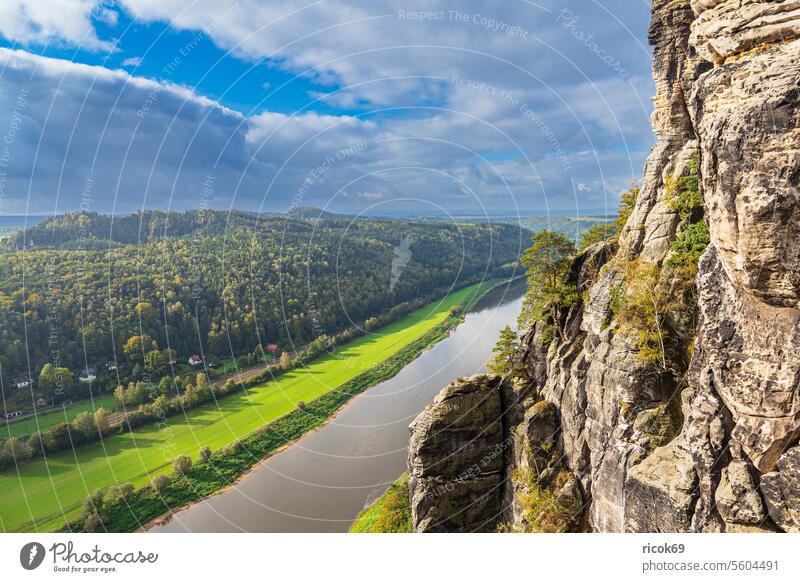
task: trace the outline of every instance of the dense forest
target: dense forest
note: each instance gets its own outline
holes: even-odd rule
[[[5,248],[0,251],[0,371],[5,399],[18,391],[13,389],[30,376],[35,387],[20,391],[53,401],[71,398],[82,383],[73,382],[84,368],[129,378],[146,370],[162,370],[173,361],[184,363],[192,354],[221,359],[253,353],[270,344],[279,351],[291,351],[324,335],[332,336],[353,325],[365,324],[397,307],[499,273],[510,274],[530,233],[512,225],[433,225],[401,220],[359,219],[304,210],[284,216],[201,210],[172,213],[149,211],[123,217],[73,213],[49,219],[4,241]],[[59,386],[66,376],[68,387]]]

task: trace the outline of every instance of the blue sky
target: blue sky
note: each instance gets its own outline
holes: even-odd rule
[[[650,3],[640,0],[606,4],[595,0],[478,2],[449,3],[430,0],[416,5],[397,1],[288,1],[280,2],[190,0],[5,0],[0,7],[0,131],[5,147],[0,164],[0,213],[53,213],[79,209],[125,213],[141,208],[182,209],[202,206],[280,211],[295,205],[312,205],[343,212],[399,212],[474,213],[504,211],[578,213],[616,207],[620,192],[639,174],[653,140],[647,120],[651,110],[650,52],[646,40]]]

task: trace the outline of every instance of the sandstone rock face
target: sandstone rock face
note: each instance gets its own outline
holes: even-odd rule
[[[470,531],[494,531],[502,513],[502,497],[504,482],[504,433],[502,423],[501,379],[496,376],[476,376],[449,384],[415,420],[410,427],[411,435],[408,457],[409,486],[414,532]]]
[[[664,384],[636,355],[635,338],[619,329],[612,312],[612,297],[623,276],[618,268],[608,265],[588,292],[588,299],[583,309],[581,334],[551,351],[543,395],[560,407],[566,465],[578,478],[587,494],[590,526],[599,531],[623,531],[625,527],[626,476],[647,454],[650,437],[637,429],[636,415],[666,405],[675,395],[675,388]],[[659,266],[666,257],[679,225],[679,215],[669,200],[667,184],[669,178],[685,174],[698,146],[687,104],[693,83],[703,65],[689,47],[690,26],[694,16],[689,6],[658,0],[654,3],[650,39],[654,52],[654,75],[657,91],[652,122],[658,141],[646,163],[643,180],[637,202],[620,238],[618,256],[622,260],[639,260]]]
[[[654,0],[650,40],[654,48],[655,109],[651,120],[658,139],[646,164],[640,194],[615,249],[595,247],[576,258],[569,276],[587,299],[559,314],[567,339],[545,342],[546,321],[537,323],[522,336],[522,355],[532,385],[520,391],[509,387],[495,390],[503,412],[498,428],[487,407],[477,409],[492,437],[481,441],[480,449],[507,442],[503,464],[479,477],[492,485],[482,493],[494,496],[495,483],[503,483],[501,498],[493,497],[463,527],[453,520],[444,529],[464,531],[488,522],[491,512],[501,512],[504,523],[520,523],[525,486],[516,475],[521,470],[550,471],[552,458],[540,453],[549,433],[558,437],[552,445],[575,480],[555,492],[565,506],[585,508],[588,527],[597,531],[664,532],[800,531],[800,230],[800,0]],[[697,318],[678,331],[695,339],[690,363],[679,378],[656,374],[637,357],[636,337],[617,321],[612,305],[626,263],[638,262],[661,267],[670,257],[670,246],[683,226],[670,194],[671,179],[686,174],[693,157],[698,159],[703,204],[711,242],[699,265],[696,290]],[[464,456],[442,473],[420,471],[417,488],[412,490],[416,527],[422,532],[465,500],[481,498],[475,490],[465,489],[444,503],[424,503],[422,494],[435,479],[451,481],[471,456],[454,452],[465,446],[455,435],[427,446],[437,457]],[[475,435],[477,419],[459,419],[469,427],[459,434]],[[414,435],[429,435],[425,420],[417,422]]]
[[[701,262],[698,279],[698,305],[700,312],[694,356],[686,380],[688,387],[684,395],[684,425],[681,435],[630,471],[627,485],[626,530],[637,531],[667,528],[672,531],[768,531],[773,528],[765,509],[772,497],[771,518],[782,528],[790,527],[782,486],[789,481],[772,471],[784,451],[800,437],[800,371],[798,293],[800,239],[798,198],[800,63],[797,2],[729,1],[707,0],[691,3],[699,17],[692,23],[691,44],[702,55],[719,66],[700,75],[693,85],[689,106],[700,150],[702,189],[711,244]],[[659,499],[672,518],[648,513],[647,500]]]
[[[795,446],[781,456],[777,463],[777,471],[765,474],[761,478],[760,486],[768,508],[769,514],[776,525],[786,532],[800,533],[800,446]]]
[[[727,58],[766,44],[785,41],[800,36],[800,0],[692,0],[692,6],[698,17],[693,26],[691,40],[692,44],[701,55],[710,62],[721,63]]]

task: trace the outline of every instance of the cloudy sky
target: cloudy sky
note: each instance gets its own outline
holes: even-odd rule
[[[0,213],[49,214],[73,210],[126,213],[142,208],[179,209],[203,207],[277,211],[299,205],[370,214],[520,212],[582,213],[615,208],[621,191],[639,174],[653,139],[648,123],[651,106],[650,51],[646,41],[649,1],[567,0],[439,1],[349,0],[1,0],[0,19]]]

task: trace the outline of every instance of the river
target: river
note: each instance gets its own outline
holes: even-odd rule
[[[508,288],[497,289],[484,298],[453,332],[390,379],[374,386],[352,400],[328,423],[262,463],[234,486],[219,494],[176,513],[165,522],[149,529],[156,532],[346,532],[359,512],[380,496],[405,470],[410,423],[444,386],[456,378],[482,372],[502,328],[507,324],[513,325],[521,308],[523,285],[515,284]]]

